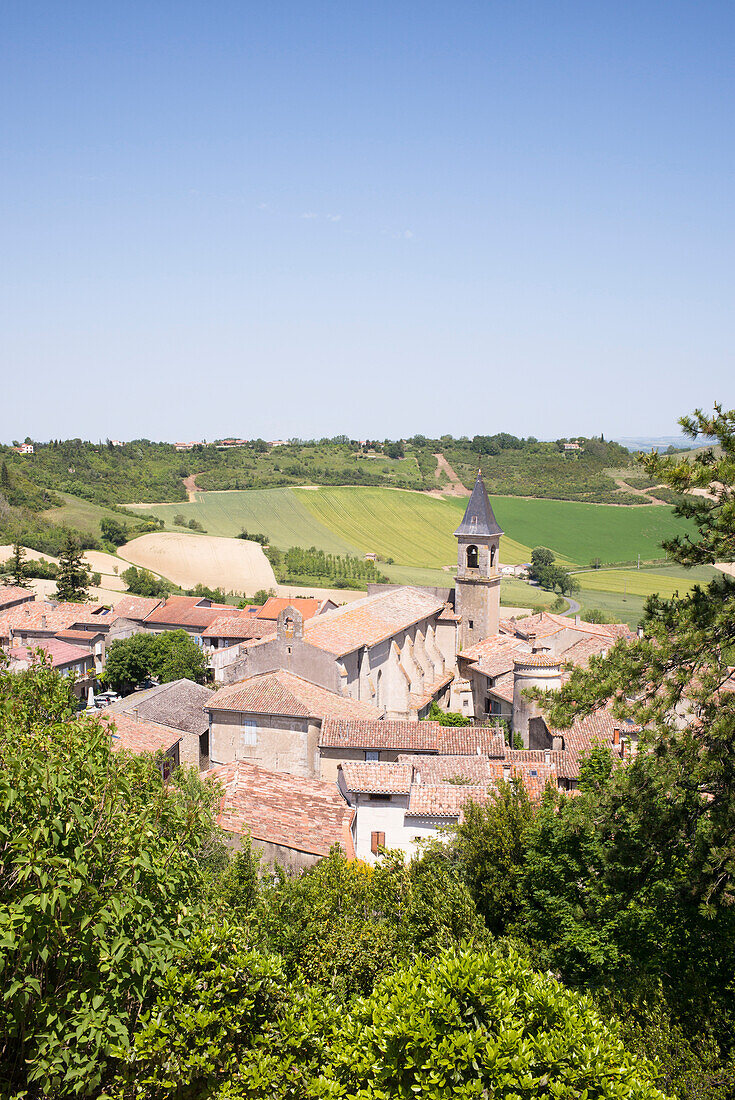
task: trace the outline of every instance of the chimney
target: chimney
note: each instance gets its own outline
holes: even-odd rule
[[[531,652],[534,653],[537,651],[536,644],[537,636],[535,631],[529,631],[527,634],[528,645],[529,644],[531,648]]]
[[[544,749],[544,761],[547,766],[551,763],[551,751],[548,749]]]
[[[511,777],[511,767],[508,763],[503,766],[503,779],[505,782],[509,782]]]
[[[637,635],[638,639],[642,639],[644,636],[644,630],[642,626],[637,627]]]
[[[47,625],[47,619],[45,615],[41,615],[41,627],[46,629]]]
[[[626,738],[620,738],[620,754],[622,759],[625,759],[626,755],[626,750],[628,739]]]
[[[581,620],[581,617],[579,613],[578,613],[574,615],[575,625],[578,626]]]
[[[613,730],[613,746],[620,746],[620,728],[616,725]]]

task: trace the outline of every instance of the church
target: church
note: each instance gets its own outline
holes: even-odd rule
[[[562,680],[562,662],[584,660],[593,652],[604,652],[627,627],[599,626],[545,613],[516,621],[501,619],[499,546],[502,531],[494,515],[482,476],[479,471],[462,520],[454,534],[457,541],[457,572],[454,587],[444,589],[391,585],[371,585],[366,597],[305,620],[295,607],[286,607],[279,613],[275,635],[242,642],[238,650],[237,681],[284,671],[304,682],[366,707],[365,717],[412,721],[425,717],[433,703],[481,723],[502,718],[529,743],[529,723],[539,712],[525,699],[524,689],[531,686],[558,687]]]
[[[458,653],[498,631],[500,614],[499,540],[502,533],[493,513],[482,478],[479,473],[462,521],[455,533],[458,544],[458,567],[455,587],[443,589],[390,585],[370,585],[368,596],[305,621],[294,607],[285,608],[279,616],[275,636],[243,642],[241,650],[244,659],[238,663],[238,679],[284,670],[337,694],[370,705],[387,719],[417,719],[425,716],[433,702],[448,708],[454,695]]]

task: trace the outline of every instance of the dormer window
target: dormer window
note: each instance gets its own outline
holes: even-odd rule
[[[478,547],[473,544],[467,547],[466,560],[467,568],[476,569],[479,567],[479,558]]]

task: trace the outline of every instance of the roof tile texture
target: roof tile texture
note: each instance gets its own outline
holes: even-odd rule
[[[221,689],[211,696],[207,705],[209,710],[225,710],[246,713],[269,714],[305,718],[365,719],[378,720],[378,709],[372,705],[347,698],[311,683],[285,670],[258,675]]]
[[[224,789],[218,822],[226,831],[241,834],[249,832],[254,839],[319,856],[326,856],[333,844],[339,844],[349,857],[355,857],[350,828],[353,812],[341,796],[335,784],[269,771],[250,764],[238,763],[213,768],[206,774],[221,783]]]
[[[376,594],[350,603],[308,620],[304,625],[304,639],[312,645],[338,656],[342,656],[363,645],[372,646],[391,637],[398,632],[422,620],[438,614],[444,606],[444,602],[438,598],[410,587],[401,587]]]

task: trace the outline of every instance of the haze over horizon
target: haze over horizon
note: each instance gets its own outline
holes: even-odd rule
[[[3,294],[0,309],[5,398],[0,404],[0,438],[215,439],[226,435],[311,438],[345,433],[354,438],[510,433],[544,439],[603,432],[606,438],[678,435],[677,418],[695,407],[733,406],[733,110],[735,87],[731,58],[735,10],[726,3],[647,3],[626,8],[570,3],[350,4],[206,4],[57,5],[29,0],[0,16]]]

